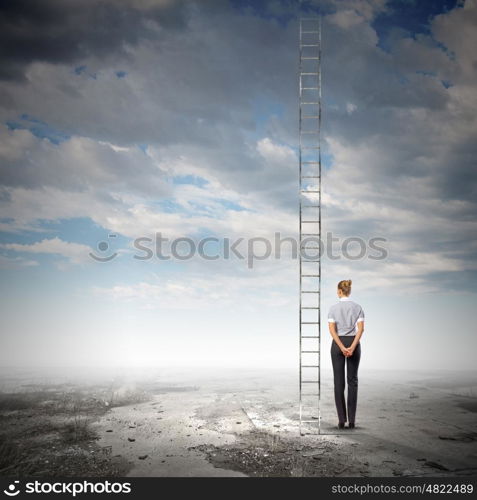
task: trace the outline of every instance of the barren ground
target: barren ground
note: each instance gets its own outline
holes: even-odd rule
[[[321,433],[317,434],[318,422],[302,429],[304,436],[299,434],[296,373],[245,372],[216,375],[212,372],[183,373],[162,370],[155,372],[94,380],[19,374],[4,376],[0,401],[0,474],[4,476],[344,476],[463,476],[477,474],[477,372],[445,373],[363,371],[360,375],[357,429],[336,430],[331,374],[326,374],[322,386]]]

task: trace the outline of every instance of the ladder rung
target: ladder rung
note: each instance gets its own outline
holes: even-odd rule
[[[300,308],[305,309],[320,309],[319,307],[303,306]]]
[[[318,336],[303,336],[300,338],[321,338]]]
[[[310,393],[306,394],[302,393],[301,395],[302,397],[313,396],[318,396],[321,394],[317,393]]]
[[[319,134],[319,131],[300,131],[301,134]]]
[[[304,105],[317,105],[321,103],[319,102],[311,102],[303,101],[299,104]]]
[[[301,365],[302,368],[319,368],[319,365]]]
[[[302,289],[301,293],[315,293],[319,294],[321,292],[317,291],[303,291]]]
[[[320,191],[318,190],[301,190],[302,193],[320,193]]]
[[[320,262],[320,259],[316,259],[316,260],[314,259],[310,260],[312,259],[308,259],[306,260],[301,262],[311,262],[316,263]],[[311,248],[306,248],[308,249],[318,249],[318,247],[313,247]],[[301,248],[305,248],[306,247],[303,247]]]
[[[320,208],[320,205],[302,205],[302,208]]]
[[[300,74],[301,76],[306,75],[319,75],[319,73],[317,72],[301,72]]]
[[[302,246],[299,248],[303,249],[310,250],[320,250],[320,247],[309,247]],[[316,262],[318,262],[317,260]]]
[[[301,277],[318,277],[321,275],[317,274],[301,274]]]
[[[305,90],[319,90],[319,87],[303,87],[300,89]]]
[[[318,236],[321,234],[319,233],[301,233],[302,236]]]
[[[321,221],[317,220],[315,221],[311,220],[305,220],[300,222],[305,223],[318,223]]]
[[[301,382],[302,384],[307,383],[319,383],[319,381],[317,380],[304,381],[302,380]]]
[[[307,178],[320,178],[320,176],[301,176],[302,179]]]
[[[303,161],[300,163],[305,164],[318,164],[319,166],[320,162],[316,161]]]
[[[312,119],[310,118],[317,119],[321,117],[318,115],[302,115],[301,118],[304,119]]]
[[[302,60],[318,60],[321,58],[317,57],[301,57]]]
[[[315,33],[315,34],[320,32],[318,31],[301,31],[302,34],[308,33],[307,34]]]
[[[302,418],[301,422],[304,423],[315,423],[319,422],[319,420],[317,416],[315,419],[311,420],[303,420]]]
[[[308,350],[306,351],[300,351],[303,353],[318,353],[321,351],[315,350],[317,351],[313,350],[309,351]]]
[[[317,150],[321,148],[318,146],[301,146],[301,149],[308,149]]]
[[[300,44],[301,47],[315,47],[319,46],[319,44]]]
[[[302,325],[309,324],[307,325],[316,324],[320,324],[319,320],[318,322],[301,322]]]

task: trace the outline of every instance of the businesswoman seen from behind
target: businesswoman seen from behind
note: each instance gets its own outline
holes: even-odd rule
[[[358,382],[358,370],[361,354],[360,339],[363,333],[365,315],[361,306],[349,298],[352,282],[351,280],[343,280],[338,283],[337,293],[340,300],[329,309],[328,320],[329,330],[333,338],[331,349],[331,354],[334,377],[334,389],[335,401],[338,417],[338,428],[345,428],[345,422],[349,421],[349,428],[354,428],[357,404]],[[345,403],[345,363],[346,365],[348,390],[347,409]]]

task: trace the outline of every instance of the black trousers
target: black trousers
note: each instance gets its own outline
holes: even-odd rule
[[[335,401],[339,422],[343,422],[355,423],[355,418],[357,405],[358,385],[358,370],[361,354],[361,345],[358,343],[352,356],[346,358],[341,351],[337,343],[333,340],[331,348],[331,354],[334,377],[334,389]],[[340,338],[345,347],[350,347],[355,338],[354,334],[353,336],[341,336]],[[348,391],[347,399],[348,407],[346,410],[344,391],[345,391],[345,364],[346,364]]]

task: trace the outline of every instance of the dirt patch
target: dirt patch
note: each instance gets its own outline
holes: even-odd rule
[[[81,476],[100,477],[125,476],[131,465],[119,455],[111,456],[111,447],[102,447],[97,444],[98,437],[90,424],[109,411],[112,407],[133,404],[147,400],[149,396],[143,391],[136,391],[132,388],[125,388],[108,385],[103,387],[69,387],[67,391],[64,387],[39,388],[33,391],[31,386],[25,391],[13,393],[0,393],[0,476],[65,476],[70,477]]]
[[[460,432],[462,433],[457,433],[454,435],[439,435],[438,438],[442,440],[455,441],[457,441],[465,443],[472,443],[476,441],[477,441],[477,432]]]
[[[367,463],[363,464],[352,459],[349,454],[342,452],[337,444],[331,442],[323,441],[314,447],[301,444],[299,441],[284,439],[277,435],[258,431],[252,432],[238,436],[238,440],[232,445],[218,446],[204,445],[188,448],[206,453],[207,458],[215,467],[237,471],[252,477],[312,477],[349,475],[354,476],[365,476],[369,474]]]
[[[164,394],[178,392],[194,392],[200,390],[200,387],[196,385],[185,385],[169,384],[158,381],[142,381],[141,386],[146,392],[152,394]]]
[[[473,398],[475,399],[462,400],[457,403],[457,405],[461,408],[466,410],[470,412],[477,413],[477,399]]]

